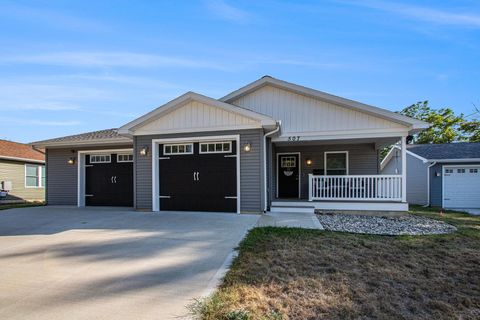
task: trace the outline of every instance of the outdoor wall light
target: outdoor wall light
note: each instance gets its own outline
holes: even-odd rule
[[[312,164],[313,163],[311,159],[306,159],[306,164],[307,166],[311,166]]]
[[[251,145],[250,143],[246,143],[243,147],[244,151],[246,152],[250,152],[251,150]]]
[[[140,150],[140,152],[139,152],[141,156],[146,156],[148,154],[148,150],[149,150],[148,146],[143,146]]]
[[[71,165],[75,164],[75,158],[74,157],[70,157],[67,161],[68,164]]]

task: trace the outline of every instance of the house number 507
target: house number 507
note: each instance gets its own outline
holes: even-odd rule
[[[300,140],[300,136],[289,136],[288,139],[288,141],[298,141]]]

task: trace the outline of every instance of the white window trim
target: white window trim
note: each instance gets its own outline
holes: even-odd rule
[[[349,175],[349,152],[347,151],[327,151],[325,152],[324,153],[324,175],[327,175],[327,155],[330,154],[338,154],[342,153],[346,154],[346,175]]]
[[[193,143],[176,143],[170,144],[166,143],[168,144],[163,144],[163,155],[170,155],[174,156],[179,155],[190,155],[194,153],[194,147]],[[190,152],[176,153],[171,153],[173,152],[168,153],[167,154],[165,150],[166,146],[181,146],[179,145],[183,145],[185,146],[189,145],[191,146],[191,150]]]
[[[133,154],[131,153],[120,153],[118,154],[117,155],[117,163],[132,163],[133,161]],[[132,160],[120,160],[119,156],[132,156]]]
[[[199,153],[202,154],[214,154],[227,153],[231,153],[232,151],[232,145],[231,141],[209,141],[207,142],[203,142],[199,143]],[[230,144],[229,145],[229,151],[208,151],[201,151],[201,146],[203,145],[214,144],[218,144],[216,143],[221,143],[222,145],[226,143]],[[223,150],[223,145],[222,148]]]
[[[27,189],[37,189],[46,187],[42,184],[43,178],[42,171],[41,167],[44,165],[26,163],[25,165],[24,163],[24,187]],[[38,185],[36,186],[28,186],[27,183],[27,167],[30,166],[36,166],[37,172],[37,179]]]
[[[111,154],[90,154],[90,164],[98,164],[107,163],[111,163]],[[96,161],[92,162],[92,157],[96,157],[94,156],[108,156],[109,158],[109,160],[107,161]]]

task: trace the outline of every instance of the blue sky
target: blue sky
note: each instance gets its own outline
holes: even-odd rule
[[[327,0],[323,1],[231,1],[221,0],[199,1],[21,1],[0,1],[0,138],[26,142],[94,130],[117,127],[187,91],[192,91],[218,98],[266,74],[288,81],[395,111],[421,100],[429,100],[433,107],[452,107],[456,112],[473,113],[473,103],[480,107],[480,0],[442,1]]]

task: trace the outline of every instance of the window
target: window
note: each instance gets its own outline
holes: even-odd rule
[[[281,159],[281,168],[292,168],[296,167],[296,157],[292,156],[282,156]]]
[[[348,151],[340,151],[338,152],[325,152],[325,171],[324,169],[326,175],[348,175]]]
[[[445,169],[445,173],[448,174],[449,174],[453,173],[453,169]]]
[[[25,187],[30,188],[37,188],[44,187],[45,185],[45,166],[41,165],[37,165],[27,164],[25,166]]]
[[[472,173],[478,173],[478,169],[474,168],[473,168],[469,170],[471,174]]]
[[[111,155],[90,155],[90,163],[110,163],[111,161]]]
[[[461,168],[463,169],[457,169],[457,173],[465,173],[465,169]]]
[[[231,152],[231,143],[230,141],[228,142],[214,142],[200,143],[200,153],[227,153]]]
[[[189,143],[191,144],[165,144],[164,147],[164,155],[173,155],[188,154],[192,154],[193,152],[193,144]]]
[[[117,154],[117,162],[120,163],[129,162],[133,162],[133,154]]]

